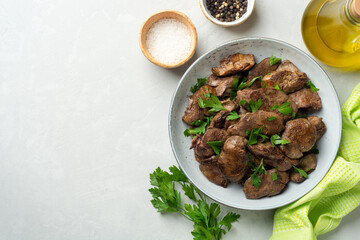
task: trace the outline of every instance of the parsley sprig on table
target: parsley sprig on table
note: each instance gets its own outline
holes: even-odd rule
[[[219,217],[221,209],[218,203],[207,203],[206,197],[197,189],[191,184],[181,170],[175,166],[169,167],[170,173],[163,171],[159,166],[150,176],[150,182],[153,187],[149,191],[153,198],[151,201],[152,205],[161,213],[177,212],[189,220],[193,222],[193,230],[191,233],[195,240],[220,240],[231,228],[233,223],[237,221],[240,215],[232,212],[227,213],[223,218]],[[180,192],[175,189],[180,185],[182,189],[187,197],[195,202],[195,204],[182,204]]]
[[[263,159],[261,159],[261,161],[258,167],[254,169],[252,169],[253,172],[250,177],[251,179],[251,183],[254,187],[258,188],[260,187],[261,179],[259,176],[261,173],[266,174],[266,169],[264,167],[263,163]]]

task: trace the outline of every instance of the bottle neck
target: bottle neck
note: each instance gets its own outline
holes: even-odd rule
[[[360,24],[360,0],[347,0],[345,7],[345,11],[346,15],[350,21],[351,21],[356,24]]]

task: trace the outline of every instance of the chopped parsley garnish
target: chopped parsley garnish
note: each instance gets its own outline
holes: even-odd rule
[[[198,103],[201,109],[202,108],[208,107],[210,108],[209,112],[212,113],[217,112],[221,110],[226,110],[222,105],[220,101],[215,95],[211,95],[210,93],[206,94],[203,94],[205,99],[199,98]]]
[[[293,167],[295,172],[297,172],[302,176],[305,178],[308,178],[308,174],[302,169],[298,168],[294,166]]]
[[[276,84],[274,88],[280,91],[282,91],[278,84]]]
[[[247,103],[249,110],[254,113],[258,111],[258,110],[262,105],[263,104],[262,99],[258,99],[255,103],[253,99],[252,99],[248,102],[245,100],[241,100],[239,101],[239,105],[243,105]]]
[[[286,102],[279,106],[277,105],[270,106],[270,109],[275,110],[277,109],[279,112],[285,115],[289,115],[292,114],[293,110],[290,105],[290,102]]]
[[[277,90],[278,90],[286,94],[279,86],[277,83],[274,88]]]
[[[268,118],[267,117],[267,121],[272,121],[276,119],[276,117],[272,116]]]
[[[292,120],[296,118],[296,113],[294,112],[292,112],[292,119],[291,117]]]
[[[298,115],[294,118],[296,119],[303,118],[307,118],[307,115],[305,114],[300,114],[302,115]]]
[[[276,181],[277,180],[277,176],[276,172],[272,172],[271,176],[273,181]]]
[[[164,213],[176,212],[193,222],[193,230],[191,233],[194,237],[194,239],[203,239],[220,240],[224,234],[231,229],[232,223],[236,222],[239,219],[240,215],[230,212],[229,212],[222,218],[220,218],[221,209],[218,203],[207,203],[206,196],[191,184],[181,170],[175,166],[169,167],[170,173],[162,170],[158,167],[150,176],[150,183],[153,187],[148,191],[151,193],[152,197],[151,203],[159,212]],[[183,197],[180,191],[177,190],[181,187],[185,195],[194,202],[190,204],[183,204],[182,201]]]
[[[249,107],[253,113],[257,111],[262,105],[263,104],[262,99],[257,99],[259,100],[255,102],[251,99],[249,103]]]
[[[236,96],[236,92],[245,88],[248,88],[258,79],[262,80],[262,76],[261,76],[253,78],[247,85],[247,78],[245,77],[244,76],[239,85],[238,82],[239,81],[238,79],[235,83],[235,79],[234,79],[230,92],[230,99],[233,100],[234,100]]]
[[[262,81],[262,76],[258,76],[258,77],[253,78],[247,86],[248,87],[250,87],[257,79],[261,79],[259,80]]]
[[[315,144],[307,153],[319,154],[319,150],[317,149],[317,145]]]
[[[254,187],[258,188],[260,187],[261,179],[258,175],[263,174],[261,173],[266,174],[266,170],[263,165],[263,159],[261,159],[261,161],[258,167],[254,169],[251,170],[255,171],[251,174],[250,179],[251,177],[251,183]]]
[[[217,157],[219,157],[222,145],[223,145],[223,142],[221,141],[210,141],[208,142],[207,142],[217,155]]]
[[[274,149],[275,147],[275,145],[281,145],[279,144],[284,145],[289,143],[291,142],[285,139],[281,139],[281,137],[279,135],[275,134],[271,136],[270,140],[273,147]]]
[[[234,77],[234,78],[231,89],[230,90],[230,100],[234,101],[236,97],[237,93],[237,91],[239,79],[238,77]]]
[[[191,124],[191,125],[196,126],[200,126],[202,122],[202,120],[194,120]]]
[[[243,105],[244,104],[248,102],[245,100],[240,100],[239,103],[239,105]]]
[[[192,122],[192,125],[199,126],[196,128],[191,129],[187,129],[184,131],[184,135],[187,137],[191,135],[199,135],[204,134],[206,130],[206,126],[212,121],[213,117],[212,116],[210,117],[204,117],[204,119],[202,120],[196,120]]]
[[[278,105],[272,105],[274,106],[270,106],[271,111],[272,110],[276,110],[278,107]]]
[[[251,168],[252,169],[256,169],[257,166],[256,165],[254,162],[249,161],[248,164]],[[251,156],[252,157],[249,153],[248,156],[249,157]],[[250,159],[251,159],[252,158],[250,158]]]
[[[199,78],[197,79],[197,83],[193,86],[191,86],[190,90],[193,94],[194,93],[198,90],[199,90],[201,86],[202,86],[207,82],[207,78],[206,77],[204,78]]]
[[[226,119],[229,120],[235,120],[239,118],[240,118],[240,117],[237,112],[233,111],[234,112],[230,112]]]
[[[241,90],[247,87],[248,86],[246,82],[247,82],[247,78],[245,77],[243,77],[240,83],[237,87],[237,91],[240,90]]]
[[[317,88],[316,87],[312,82],[313,81],[308,81],[306,85],[309,87],[310,87],[311,91],[314,91],[315,92],[320,90]]]
[[[270,59],[270,66],[272,66],[282,60],[281,58],[276,58],[275,56],[271,56]]]
[[[284,103],[277,108],[280,113],[287,115],[291,114],[293,111],[293,110],[290,105],[290,102],[286,102]]]
[[[262,131],[264,127],[264,126],[260,128],[255,128],[251,130],[247,146],[255,144],[259,141],[256,140],[260,137],[262,138],[261,142],[263,142],[270,138],[269,137],[263,134],[262,135]]]

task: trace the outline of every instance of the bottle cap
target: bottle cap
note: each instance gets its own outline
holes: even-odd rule
[[[360,21],[360,0],[353,0],[353,1],[350,8],[350,12],[353,17],[359,19]]]

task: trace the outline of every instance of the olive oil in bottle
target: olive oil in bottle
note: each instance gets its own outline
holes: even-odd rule
[[[302,33],[304,41],[308,49],[316,58],[325,63],[332,66],[356,69],[360,69],[360,0],[312,0],[307,7],[304,13],[302,21]]]

